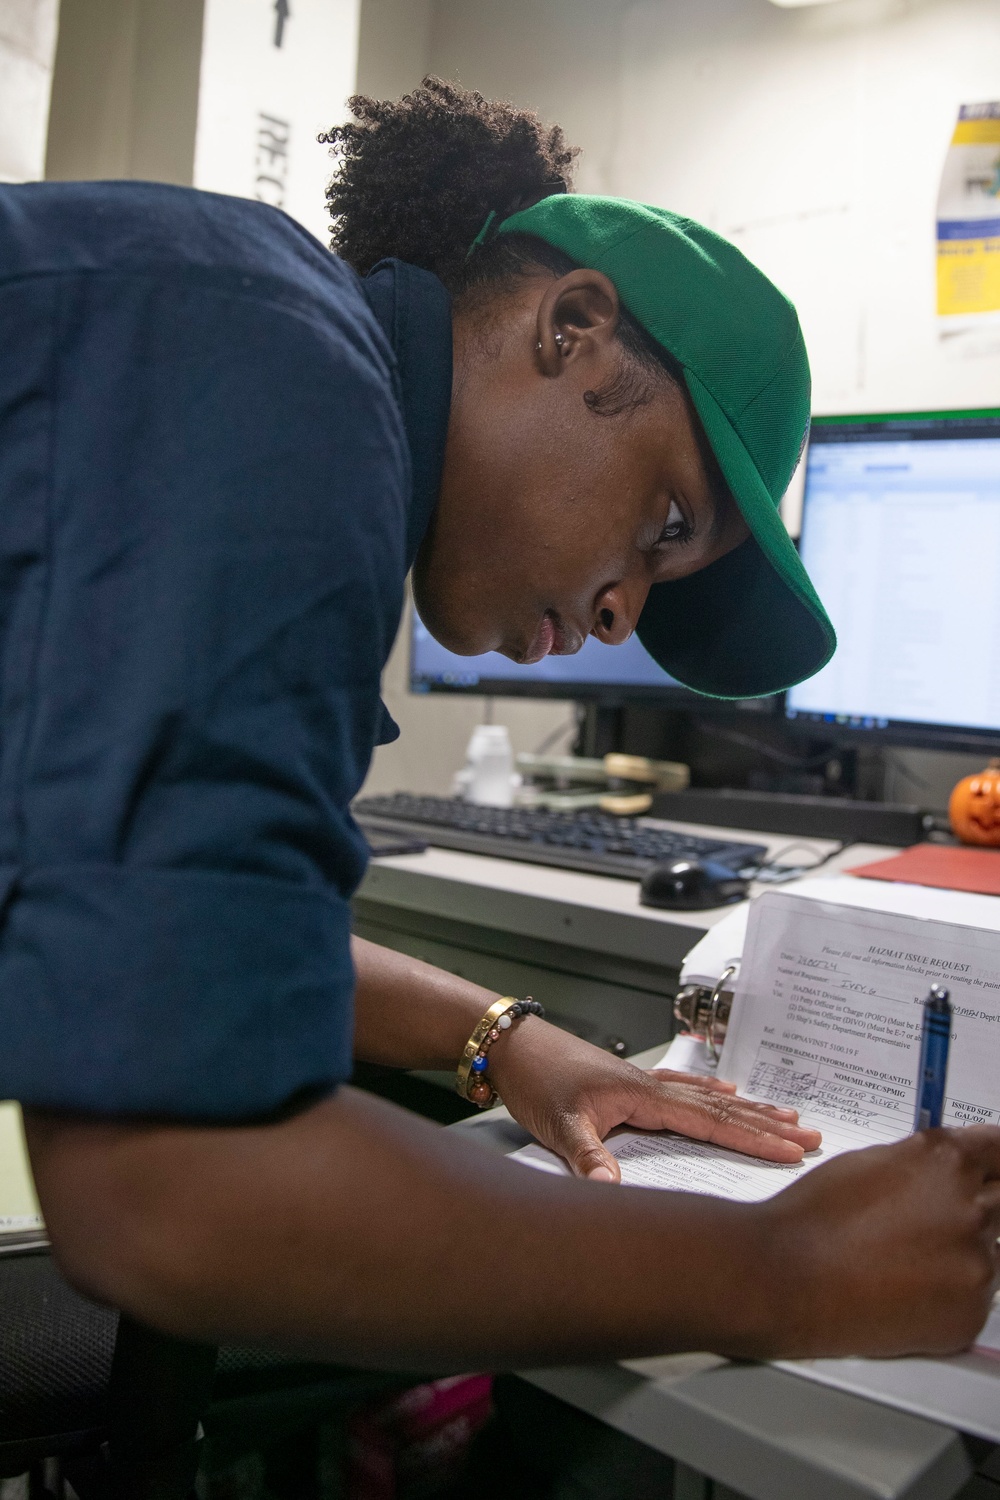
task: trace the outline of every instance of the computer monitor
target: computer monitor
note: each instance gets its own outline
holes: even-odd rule
[[[629,702],[657,702],[666,707],[701,713],[749,712],[768,715],[775,713],[780,699],[761,698],[727,702],[704,697],[680,685],[654,662],[635,635],[621,646],[609,646],[589,636],[578,654],[567,656],[549,656],[530,666],[519,665],[497,652],[473,657],[456,656],[437,643],[414,610],[412,620],[410,671],[410,690],[415,693],[443,692],[470,693],[489,696],[527,696],[589,701],[614,707]]]
[[[1000,741],[1000,410],[822,418],[814,421],[808,450],[800,553],[837,630],[839,645],[833,659],[819,674],[787,692],[784,713],[793,724],[853,742],[878,740],[953,749],[995,748]]]

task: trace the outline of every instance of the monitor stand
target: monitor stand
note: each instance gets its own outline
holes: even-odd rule
[[[806,741],[789,734],[773,716],[726,715],[717,717],[709,710],[703,717],[657,707],[589,702],[585,707],[575,753],[597,758],[617,750],[690,764],[694,785],[686,792],[658,794],[651,815],[670,820],[791,835],[907,846],[923,839],[935,826],[934,818],[916,805],[888,803],[878,799],[885,771],[879,749]],[[815,769],[804,776],[805,765]]]

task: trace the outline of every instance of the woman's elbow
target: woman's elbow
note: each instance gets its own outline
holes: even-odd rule
[[[56,1263],[67,1282],[89,1299],[119,1308],[166,1331],[182,1333],[191,1319],[189,1308],[198,1285],[196,1234],[186,1231],[177,1209],[176,1174],[146,1149],[150,1137],[145,1127],[92,1121],[25,1110],[25,1129],[37,1191]]]

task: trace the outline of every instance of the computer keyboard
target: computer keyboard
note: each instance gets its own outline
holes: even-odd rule
[[[680,858],[708,858],[735,871],[753,871],[765,861],[768,849],[763,845],[706,838],[655,826],[638,819],[618,817],[591,809],[572,812],[478,806],[454,799],[400,793],[359,799],[352,808],[360,829],[394,833],[422,840],[438,847],[639,880],[652,866]]]

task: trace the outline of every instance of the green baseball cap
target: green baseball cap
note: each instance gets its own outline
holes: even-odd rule
[[[753,535],[721,559],[687,578],[653,586],[638,623],[638,637],[657,662],[675,679],[702,694],[725,699],[776,693],[814,674],[832,657],[836,635],[777,510],[808,436],[811,375],[794,306],[732,244],[698,223],[657,207],[612,197],[557,193],[505,219],[493,232],[530,234],[554,245],[579,264],[603,272],[614,283],[625,306],[655,340],[681,364],[687,388],[717,462]]]

